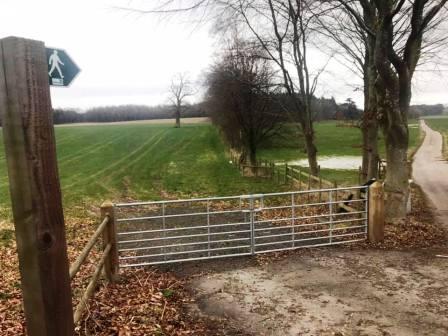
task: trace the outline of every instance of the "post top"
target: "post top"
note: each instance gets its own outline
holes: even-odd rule
[[[376,181],[369,187],[371,188],[380,189],[378,188],[383,188],[383,183],[378,181]]]
[[[106,208],[113,207],[114,205],[111,201],[107,200],[108,201],[104,201],[101,205],[101,208]]]

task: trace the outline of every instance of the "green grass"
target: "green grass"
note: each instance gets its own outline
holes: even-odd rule
[[[64,202],[67,207],[88,200],[95,200],[97,204],[106,199],[118,200],[127,198],[134,199],[158,199],[170,197],[190,197],[198,195],[223,195],[271,191],[280,188],[273,181],[239,176],[239,172],[230,164],[225,154],[225,147],[215,128],[210,125],[195,124],[176,129],[169,125],[133,124],[135,125],[110,125],[67,127],[56,127],[58,161]],[[0,205],[4,207],[9,205],[9,193],[7,187],[7,175],[2,145],[0,145]]]
[[[207,124],[186,124],[178,130],[169,125],[134,124],[106,125],[93,126],[56,127],[58,161],[63,195],[64,207],[73,211],[79,211],[87,206],[97,206],[106,199],[114,201],[131,199],[136,200],[154,200],[172,198],[271,192],[289,189],[289,186],[280,186],[274,181],[262,178],[242,177],[234,166],[230,164],[226,155],[226,148],[215,128]],[[337,127],[335,122],[316,123],[317,143],[320,155],[360,155],[361,134],[358,128]],[[279,161],[305,158],[306,154],[293,126],[287,125],[282,137],[277,138],[266,144],[260,153],[260,158]],[[8,180],[3,145],[0,140],[0,222],[10,219]],[[323,178],[343,184],[357,184],[357,171],[321,169]],[[411,147],[417,143],[418,129],[411,129]]]
[[[443,136],[444,140],[444,144],[443,149],[445,158],[448,159],[448,116],[438,116],[436,117],[429,118],[425,118],[425,122],[429,125],[428,126],[435,130],[440,132]]]
[[[316,141],[316,145],[318,149],[318,156],[341,156],[345,155],[352,156],[362,156],[362,141],[360,129],[353,127],[340,127],[333,121],[315,122]],[[282,135],[266,144],[260,152],[260,158],[264,160],[279,161],[291,161],[306,158],[303,141],[300,137],[299,132],[294,125],[288,125],[282,130]],[[410,152],[418,145],[419,135],[419,128],[410,128],[409,147]],[[381,156],[385,157],[385,150],[383,137],[380,131],[379,142],[379,151]],[[417,120],[411,120],[408,124],[416,124]]]

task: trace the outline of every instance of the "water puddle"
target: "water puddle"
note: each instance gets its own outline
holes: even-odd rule
[[[357,170],[362,163],[362,156],[324,156],[318,158],[318,163],[321,168],[334,169],[350,169]],[[300,160],[295,160],[287,162],[288,165],[296,165],[306,167],[308,167],[308,159],[302,159]]]

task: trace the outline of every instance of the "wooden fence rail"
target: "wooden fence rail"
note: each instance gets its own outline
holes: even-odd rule
[[[101,259],[100,259],[93,275],[81,299],[76,308],[74,315],[74,320],[75,326],[79,322],[84,312],[87,308],[88,299],[89,300],[93,294],[100,275],[104,265],[107,257],[111,250],[111,244],[108,244],[106,248],[103,252]]]
[[[113,204],[109,202],[105,202],[101,207],[101,217],[102,221],[77,258],[70,268],[70,281],[74,278],[82,265],[86,260],[95,244],[100,240],[100,235],[102,238],[102,254],[99,260],[97,261],[95,270],[74,312],[74,323],[76,324],[80,321],[83,314],[87,308],[89,299],[92,297],[99,279],[102,271],[104,270],[104,274],[107,281],[112,282],[116,281],[118,271],[117,246],[115,226],[113,208]]]
[[[70,267],[70,280],[72,280],[75,276],[79,270],[82,264],[84,263],[93,247],[98,240],[98,239],[103,233],[103,232],[107,226],[109,220],[109,216],[106,216],[93,235],[80,254],[76,260]]]
[[[240,170],[243,175],[245,175],[245,168],[252,168],[254,176],[270,178],[274,180],[276,179],[279,184],[285,184],[292,183],[301,190],[308,190],[315,189],[317,190],[325,188],[337,188],[338,186],[336,181],[332,182],[323,178],[320,174],[320,167],[318,176],[313,175],[304,171],[300,168],[292,167],[286,163],[283,165],[276,165],[272,162],[266,160],[257,162],[257,165],[252,165],[240,163],[237,154],[231,153],[230,157],[233,164]],[[349,206],[343,202],[339,202],[338,206],[348,212],[354,212],[359,211],[354,208]],[[323,193],[319,192],[318,197],[320,202],[322,201]],[[359,182],[361,185],[361,175],[359,175]],[[260,170],[265,174],[259,174]],[[347,192],[341,191],[343,193],[348,195]],[[362,173],[360,168],[358,174]],[[358,192],[358,198],[361,196]]]

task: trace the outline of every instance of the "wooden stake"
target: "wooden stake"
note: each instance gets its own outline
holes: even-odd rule
[[[107,215],[109,218],[108,224],[103,232],[103,250],[110,244],[111,247],[107,257],[106,256],[104,267],[104,271],[106,278],[109,282],[113,282],[117,281],[118,277],[118,249],[116,229],[115,216],[114,208],[113,203],[109,202],[104,202],[101,206],[101,217],[102,221]]]
[[[319,173],[319,189],[322,190],[322,178],[320,174],[320,171]],[[319,204],[322,200],[322,193],[323,192],[319,191]]]
[[[0,108],[2,112],[3,132],[17,245],[27,331],[28,336],[60,336],[73,335],[74,329],[69,270],[62,203],[56,156],[56,151],[46,54],[44,43],[15,37],[11,37],[0,40]]]
[[[374,182],[369,189],[369,210],[368,221],[369,219],[368,228],[368,237],[370,242],[375,243],[383,241],[384,237],[385,214],[384,207],[384,191],[383,184],[379,182]]]

